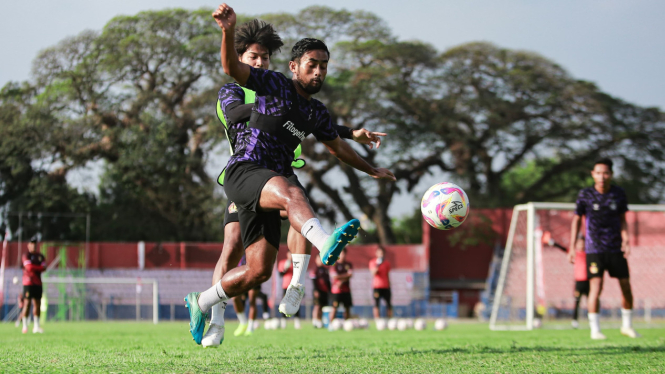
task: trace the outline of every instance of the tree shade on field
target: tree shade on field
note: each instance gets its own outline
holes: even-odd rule
[[[665,172],[665,126],[660,109],[638,107],[602,92],[594,84],[571,77],[561,66],[535,53],[505,49],[488,43],[469,43],[441,52],[420,41],[398,41],[384,21],[370,12],[337,10],[315,6],[296,13],[269,14],[258,17],[273,23],[286,42],[284,50],[273,56],[272,67],[285,73],[291,45],[303,36],[325,39],[332,52],[327,84],[317,98],[326,104],[338,124],[390,133],[379,151],[355,147],[365,159],[395,171],[397,183],[367,179],[307,139],[303,147],[308,163],[301,174],[317,212],[331,220],[354,217],[359,211],[372,221],[376,229],[367,239],[388,243],[406,240],[402,231],[396,233],[388,210],[398,192],[418,193],[423,177],[431,173],[439,180],[449,179],[464,187],[475,206],[498,207],[533,200],[570,200],[578,189],[588,184],[588,172],[595,157],[612,156],[633,204],[662,201]],[[99,31],[85,31],[41,52],[34,61],[32,81],[7,84],[0,93],[0,204],[10,203],[11,211],[92,211],[94,220],[105,224],[93,226],[92,240],[218,240],[222,238],[223,196],[204,167],[226,138],[213,110],[218,88],[230,80],[223,75],[219,60],[220,31],[206,10],[169,9],[113,18]],[[104,167],[99,196],[78,192],[66,183],[70,172],[101,159]],[[251,19],[240,16],[239,23]]]

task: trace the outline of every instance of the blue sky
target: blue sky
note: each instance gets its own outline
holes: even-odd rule
[[[323,3],[302,0],[280,1],[255,0],[230,3],[239,13],[256,14],[271,12],[295,12],[305,7],[317,4],[353,10],[360,9],[370,11],[385,19],[396,35],[403,39],[417,39],[429,42],[441,50],[465,42],[480,40],[489,41],[505,47],[535,51],[559,63],[576,77],[596,82],[601,88],[611,94],[640,105],[665,107],[665,75],[661,70],[665,63],[665,1],[659,0],[618,1],[614,0],[464,0],[411,1],[377,0],[356,1],[334,0]],[[74,35],[85,29],[100,29],[109,19],[119,14],[134,14],[141,10],[180,7],[188,8],[215,7],[219,3],[199,0],[119,0],[104,2],[98,0],[4,1],[0,13],[0,47],[3,57],[0,61],[0,86],[8,81],[28,79],[32,60],[41,49],[52,45],[67,36]]]
[[[296,12],[310,5],[325,5],[336,9],[363,10],[372,12],[384,19],[400,39],[416,39],[428,42],[441,50],[470,41],[489,41],[503,47],[535,51],[559,63],[575,77],[595,82],[604,91],[638,105],[665,107],[665,21],[665,0],[635,0],[631,1],[603,0],[452,0],[422,1],[368,0],[362,1],[334,0],[323,3],[302,0],[280,1],[255,0],[250,2],[229,2],[238,13],[259,14],[271,12]],[[188,8],[215,7],[220,3],[200,0],[119,0],[104,2],[97,0],[37,0],[33,1],[4,1],[0,13],[0,51],[0,87],[11,80],[18,81],[29,79],[32,60],[40,50],[87,29],[101,29],[108,20],[119,14],[134,14],[143,10],[179,7]],[[100,169],[98,164],[71,175],[71,181],[80,187],[96,186]],[[391,214],[412,211],[412,203],[418,196],[403,196],[391,206]],[[210,168],[216,170],[226,162],[226,156],[211,159]],[[424,189],[430,183],[438,182],[435,176],[423,181]]]

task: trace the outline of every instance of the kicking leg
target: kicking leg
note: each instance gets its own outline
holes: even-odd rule
[[[327,265],[333,265],[344,247],[356,236],[360,225],[358,220],[354,219],[334,231],[331,235],[325,231],[316,217],[303,190],[298,186],[290,182],[287,178],[277,176],[270,179],[262,189],[258,205],[264,210],[285,210],[294,231],[301,233],[310,242],[319,248],[322,261]]]

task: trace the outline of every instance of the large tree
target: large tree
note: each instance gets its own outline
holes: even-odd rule
[[[332,52],[326,85],[318,98],[327,105],[336,123],[355,128],[363,127],[390,132],[384,146],[379,151],[353,145],[366,160],[392,169],[398,178],[397,183],[373,180],[340,163],[312,139],[305,140],[304,153],[309,162],[301,174],[318,213],[332,220],[352,217],[361,212],[376,227],[370,239],[388,243],[397,241],[389,211],[396,194],[415,191],[427,173],[459,183],[467,190],[475,206],[507,206],[524,201],[570,199],[571,192],[585,184],[591,161],[602,154],[619,161],[619,174],[641,202],[662,200],[664,168],[665,127],[661,110],[636,106],[605,94],[591,83],[575,79],[555,63],[534,53],[504,49],[487,43],[470,43],[442,52],[420,41],[398,41],[380,18],[368,12],[309,7],[296,14],[268,14],[259,17],[274,24],[287,43],[283,52],[273,56],[273,68],[285,72],[291,44],[303,36],[325,39]],[[223,129],[214,116],[217,89],[230,80],[221,73],[219,58],[220,32],[207,10],[189,11],[179,9],[147,12],[114,18],[100,32],[86,31],[42,52],[34,62],[34,81],[4,87],[0,105],[1,129],[0,156],[0,203],[15,200],[30,188],[33,178],[49,178],[64,184],[69,171],[97,161],[105,165],[99,201],[88,200],[97,220],[106,223],[95,236],[104,239],[219,240],[223,207],[220,192],[205,167],[213,153],[224,141]],[[396,234],[404,238],[404,228]]]

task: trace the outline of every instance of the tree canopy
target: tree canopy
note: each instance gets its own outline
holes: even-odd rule
[[[416,193],[425,174],[463,186],[476,207],[500,207],[528,201],[572,200],[579,189],[589,184],[588,172],[595,157],[608,156],[618,162],[619,176],[633,202],[655,202],[663,200],[665,169],[665,126],[663,113],[657,108],[642,108],[606,94],[592,83],[573,78],[561,66],[535,53],[505,49],[489,43],[468,43],[442,52],[421,41],[400,41],[382,20],[370,12],[338,10],[314,5],[296,14],[268,14],[257,17],[272,23],[286,42],[283,52],[273,56],[272,67],[285,73],[291,44],[303,37],[322,38],[331,48],[331,62],[324,90],[316,97],[326,105],[337,124],[390,133],[380,150],[353,145],[363,158],[394,171],[398,182],[375,181],[340,163],[310,137],[302,146],[309,163],[300,174],[318,213],[333,221],[363,213],[376,227],[369,239],[385,243],[414,240],[404,229],[417,226],[413,217],[399,221],[388,213],[396,193]],[[32,210],[93,213],[93,240],[221,240],[225,199],[206,165],[226,140],[214,113],[217,90],[230,79],[223,74],[219,60],[221,33],[207,10],[168,9],[115,17],[99,31],[85,31],[41,52],[33,63],[33,80],[8,83],[0,93],[0,203],[11,211]],[[104,165],[98,196],[74,190],[66,181],[70,172],[92,163]],[[240,22],[254,18],[242,15]]]

